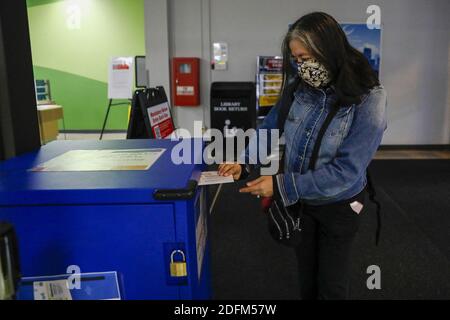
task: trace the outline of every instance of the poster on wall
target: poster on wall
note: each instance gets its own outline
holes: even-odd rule
[[[133,88],[134,70],[134,57],[112,57],[109,68],[108,96],[108,99],[132,99]]]
[[[213,69],[217,71],[223,71],[227,70],[228,66],[228,55],[229,57],[228,48],[228,44],[224,42],[218,42],[213,44],[214,60],[213,65]]]
[[[381,45],[382,29],[380,25],[375,29],[369,29],[367,24],[359,24],[343,23],[341,25],[351,45],[358,50],[363,53],[368,60],[371,66],[378,76],[380,72],[381,60]]]
[[[280,56],[257,56],[257,100],[258,118],[262,118],[266,116],[278,100],[280,95],[283,77],[283,58]]]

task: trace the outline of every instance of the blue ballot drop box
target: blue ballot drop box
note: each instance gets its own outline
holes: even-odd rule
[[[117,272],[121,282],[121,297],[130,300],[154,299],[159,300],[202,300],[210,298],[210,271],[208,233],[208,209],[205,189],[197,186],[204,164],[173,164],[171,155],[178,142],[165,140],[125,140],[121,141],[57,141],[43,147],[39,151],[15,158],[0,164],[0,221],[6,221],[15,226],[18,239],[22,277],[49,277],[67,273],[70,266],[78,266],[82,273]],[[141,149],[161,149],[165,150],[156,162],[147,170],[44,172],[34,172],[30,170],[70,151],[89,150],[136,150]],[[188,140],[191,145],[191,160],[202,163],[202,140]],[[180,272],[184,266],[186,273]]]

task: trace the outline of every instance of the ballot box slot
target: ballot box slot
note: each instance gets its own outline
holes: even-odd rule
[[[195,180],[190,180],[187,185],[186,188],[182,189],[165,189],[155,190],[154,195],[154,199],[157,200],[163,201],[172,200],[186,200],[193,199],[196,193],[197,185],[198,187],[198,182]]]

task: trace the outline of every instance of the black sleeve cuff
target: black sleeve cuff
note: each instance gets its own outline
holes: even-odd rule
[[[278,200],[282,201],[282,199],[281,195],[279,191],[278,180],[276,175],[274,175],[273,178],[272,183],[273,181],[273,198],[276,202]]]

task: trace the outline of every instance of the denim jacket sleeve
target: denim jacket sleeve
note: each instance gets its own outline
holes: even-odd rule
[[[272,109],[269,113],[265,118],[262,124],[256,129],[256,133],[252,136],[250,140],[247,148],[242,153],[239,158],[239,163],[247,165],[251,165],[252,169],[257,169],[262,165],[261,161],[264,160],[257,155],[261,155],[260,151],[262,148],[266,150],[265,154],[270,155],[271,151],[271,130],[278,130],[278,117],[280,106],[280,100]],[[268,130],[267,131],[263,133],[264,130]]]
[[[339,194],[348,190],[364,175],[382,140],[384,132],[387,128],[386,111],[387,98],[386,93],[383,87],[379,87],[373,89],[366,97],[364,101],[356,107],[354,117],[348,134],[338,149],[336,156],[330,163],[322,165],[314,171],[309,171],[304,174],[292,172],[288,172],[278,175],[275,184],[286,206],[290,206],[301,200],[317,200],[333,198]]]

